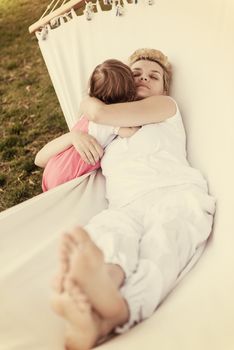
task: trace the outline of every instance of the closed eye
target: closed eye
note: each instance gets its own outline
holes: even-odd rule
[[[154,75],[151,75],[150,78],[157,80],[159,80],[159,77]]]

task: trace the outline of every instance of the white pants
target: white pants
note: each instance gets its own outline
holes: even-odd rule
[[[198,187],[189,185],[184,185],[162,189],[158,189],[121,208],[113,209],[106,209],[92,219],[85,228],[99,248],[103,251],[106,263],[111,263],[120,265],[124,271],[126,277],[121,292],[128,304],[130,313],[130,319],[125,325],[116,329],[116,333],[122,333],[135,324],[151,316],[161,301],[175,285],[180,275],[187,266],[198,250],[206,241],[211,231],[215,204],[214,199]]]

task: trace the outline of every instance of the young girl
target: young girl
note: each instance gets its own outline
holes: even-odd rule
[[[35,164],[41,167],[46,167],[43,173],[42,186],[43,191],[46,191],[75,178],[92,171],[100,167],[100,163],[97,158],[92,157],[91,152],[82,152],[79,147],[79,153],[77,150],[79,139],[79,135],[86,133],[93,136],[93,147],[98,149],[100,159],[103,152],[102,148],[105,148],[118,134],[122,137],[129,137],[134,134],[138,128],[122,128],[104,125],[100,125],[90,121],[83,115],[73,128],[71,132],[61,136],[45,145],[36,155]],[[97,98],[107,104],[121,102],[134,101],[136,90],[133,76],[129,67],[118,60],[110,59],[97,66],[92,73],[89,84],[89,95]],[[96,140],[100,143],[101,147],[97,144]]]
[[[215,204],[214,198],[208,194],[206,181],[199,171],[190,166],[186,157],[186,139],[182,119],[176,102],[168,95],[171,73],[171,67],[166,56],[159,51],[150,49],[139,49],[130,58],[130,65],[135,78],[138,101],[108,105],[93,97],[88,97],[82,102],[82,107],[89,119],[99,123],[121,126],[143,126],[129,139],[115,138],[107,148],[101,162],[102,170],[106,180],[106,195],[109,204],[107,209],[93,217],[84,228],[76,228],[63,236],[60,251],[60,272],[53,301],[53,309],[66,320],[68,326],[66,344],[66,350],[85,350],[90,349],[111,332],[123,333],[136,324],[150,317],[161,302],[199,258],[211,231]]]

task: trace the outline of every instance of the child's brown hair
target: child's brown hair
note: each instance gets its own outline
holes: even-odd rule
[[[125,102],[129,102],[135,100],[136,93],[136,89],[133,75],[131,69],[125,64],[118,60],[114,59],[108,59],[101,64],[96,67],[91,75],[89,84],[90,86],[89,90],[89,94],[91,97],[95,97],[101,100],[107,104]]]

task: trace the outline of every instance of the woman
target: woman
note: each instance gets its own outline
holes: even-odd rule
[[[200,172],[190,166],[186,158],[185,141],[185,134],[179,110],[175,101],[168,96],[171,74],[171,67],[166,56],[159,51],[150,49],[139,49],[130,58],[130,66],[135,78],[138,101],[111,105],[106,105],[97,99],[88,97],[82,103],[83,112],[96,123],[126,127],[143,125],[130,139],[116,138],[107,148],[101,162],[103,173],[106,179],[106,194],[110,207],[94,217],[84,228],[77,228],[63,236],[60,252],[60,271],[56,285],[56,292],[52,302],[55,311],[68,321],[68,330],[66,344],[67,349],[89,349],[112,332],[119,333],[124,332],[135,324],[151,316],[159,304],[172,289],[201,246],[203,246],[211,231],[214,209],[214,199],[207,194],[207,184]]]

